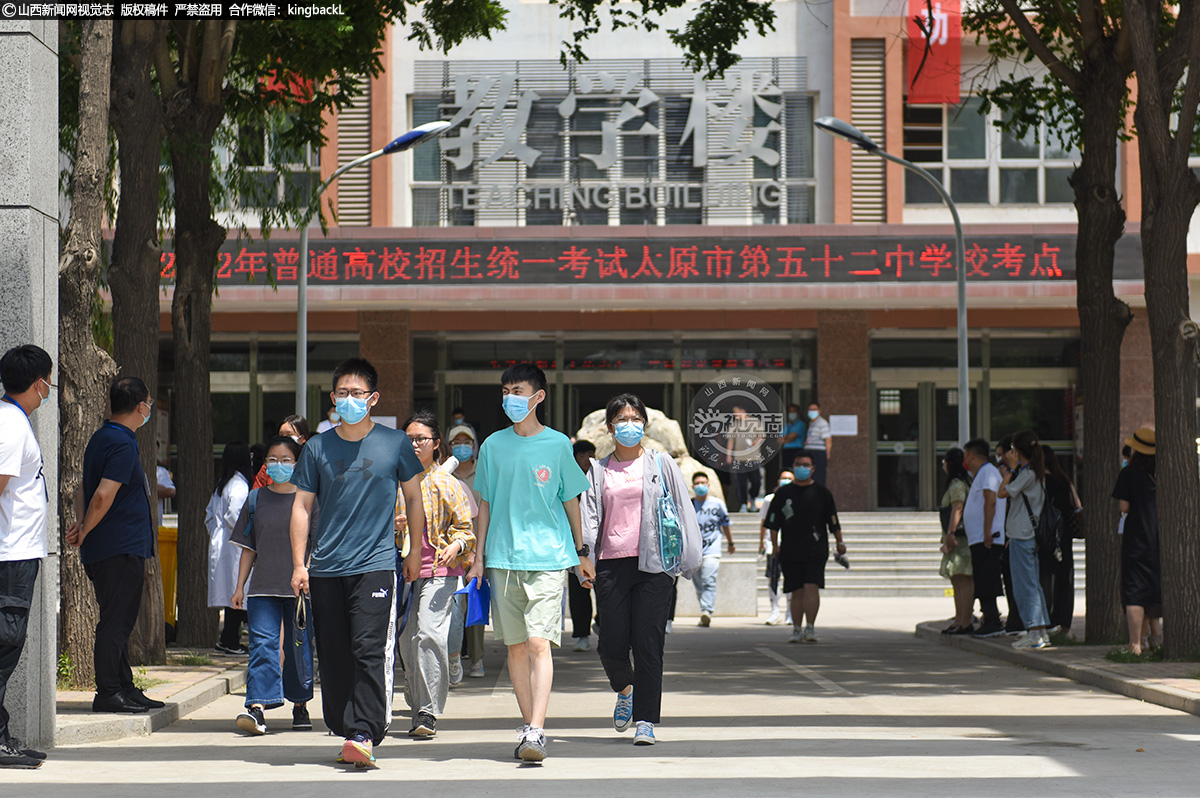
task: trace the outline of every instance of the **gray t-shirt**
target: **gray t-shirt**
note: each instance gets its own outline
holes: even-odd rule
[[[1009,538],[1017,540],[1028,540],[1035,536],[1030,516],[1039,517],[1045,500],[1045,492],[1042,484],[1038,481],[1032,468],[1026,465],[1014,476],[1005,489],[1009,495],[1006,533]]]
[[[349,576],[377,571],[396,570],[394,521],[399,485],[424,472],[407,434],[376,424],[361,441],[346,441],[339,436],[336,428],[311,438],[305,446],[292,479],[299,489],[315,493],[322,512],[315,528],[313,553],[309,570],[311,575],[320,577]]]
[[[290,535],[290,522],[295,493],[278,493],[266,487],[251,493],[257,496],[252,524],[250,520],[250,500],[245,503],[229,537],[230,542],[237,546],[257,552],[251,575],[245,590],[245,596],[292,597],[291,579],[293,568]],[[309,530],[314,529],[319,517],[319,510],[314,506]]]

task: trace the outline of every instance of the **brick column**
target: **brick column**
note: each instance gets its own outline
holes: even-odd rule
[[[1123,338],[1120,359],[1120,413],[1121,421],[1120,438],[1122,442],[1141,426],[1154,424],[1154,374],[1148,317],[1144,308],[1137,308]]]
[[[817,315],[817,378],[816,393],[823,415],[858,415],[858,435],[854,437],[834,437],[827,484],[833,493],[840,511],[865,511],[868,507],[868,482],[870,449],[869,432],[869,324],[867,311],[819,311]]]
[[[412,409],[412,346],[410,330],[411,312],[406,310],[389,311],[359,311],[360,355],[372,363],[378,371],[380,400],[374,411],[378,415],[396,415],[398,424],[402,423]]]

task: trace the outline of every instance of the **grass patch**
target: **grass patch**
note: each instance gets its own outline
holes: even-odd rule
[[[1140,654],[1133,653],[1128,646],[1117,646],[1108,650],[1104,655],[1106,660],[1116,663],[1135,663],[1162,662],[1164,658],[1162,648],[1158,647],[1151,649]]]
[[[61,653],[58,657],[56,672],[56,688],[59,690],[69,690],[73,686],[74,674],[74,666],[69,655],[65,653]]]
[[[167,680],[150,677],[147,672],[145,667],[139,667],[133,678],[134,683],[137,688],[144,691],[156,686],[167,683]]]
[[[196,667],[209,666],[213,665],[213,660],[209,656],[201,654],[186,654],[179,659],[179,664],[186,666]]]

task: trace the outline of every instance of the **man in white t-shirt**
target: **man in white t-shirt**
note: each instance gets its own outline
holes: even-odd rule
[[[828,463],[832,450],[832,433],[829,421],[821,415],[820,404],[814,401],[809,404],[807,413],[808,427],[803,450],[811,456],[813,463],[812,478],[823,485],[826,484]]]
[[[973,634],[980,637],[1000,636],[1004,631],[996,600],[1003,593],[999,555],[1004,546],[1005,500],[996,498],[1002,479],[989,457],[991,448],[983,439],[975,439],[964,445],[964,465],[972,476],[972,483],[963,511],[963,521],[971,553],[975,595],[979,601],[983,617],[981,625]]]
[[[29,415],[48,399],[54,386],[50,381],[53,365],[49,354],[33,344],[12,348],[0,358],[0,378],[4,391],[0,404],[0,767],[38,768],[47,755],[29,748],[12,736],[9,727],[10,716],[3,705],[7,684],[17,665],[27,637],[29,613],[41,560],[47,555],[47,518],[48,490],[42,470],[42,458]]]
[[[778,589],[782,573],[781,567],[766,527],[767,512],[775,494],[774,491],[764,498],[759,511],[760,525],[759,554],[766,556],[766,576],[768,580],[769,614],[765,622],[768,625],[778,625],[781,621],[780,605],[785,607],[787,624],[792,624],[790,604],[785,594]],[[787,463],[785,469],[780,473],[777,488],[794,482],[794,474],[790,469],[791,463]]]

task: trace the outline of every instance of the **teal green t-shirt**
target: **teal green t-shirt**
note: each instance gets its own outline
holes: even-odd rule
[[[489,568],[540,571],[562,570],[579,565],[572,534],[563,504],[588,489],[588,481],[575,460],[569,438],[558,431],[548,428],[533,436],[521,437],[510,427],[489,436],[481,446],[473,486],[489,504],[490,516],[486,537],[485,562]]]

